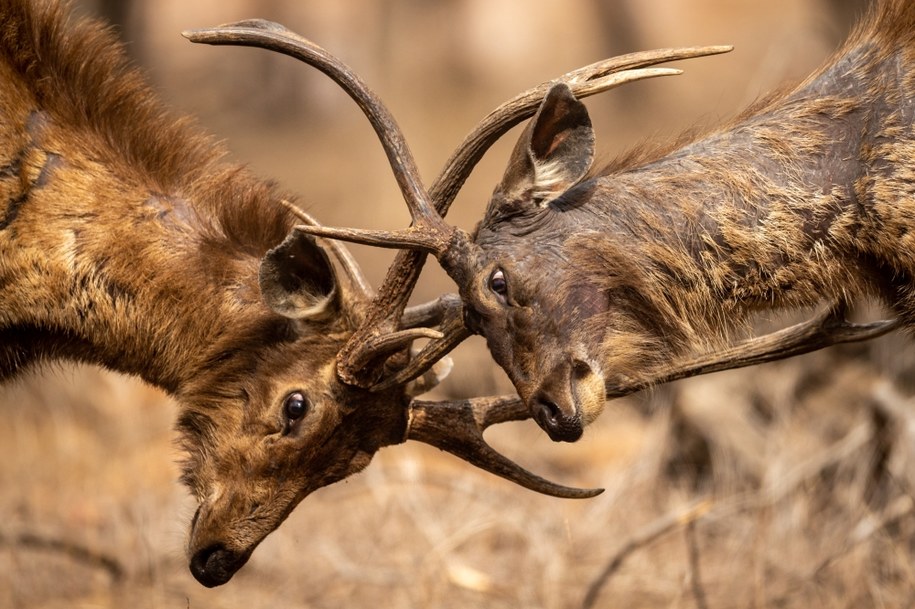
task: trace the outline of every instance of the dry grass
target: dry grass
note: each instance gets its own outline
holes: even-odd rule
[[[915,599],[915,504],[910,493],[913,449],[912,401],[875,360],[889,348],[884,342],[872,348],[825,352],[796,361],[697,379],[646,398],[617,402],[578,447],[552,447],[533,426],[517,425],[496,431],[492,440],[533,468],[572,483],[604,485],[605,495],[579,503],[536,496],[418,445],[385,450],[363,475],[310,496],[227,587],[205,591],[188,575],[182,552],[183,530],[191,505],[173,480],[169,401],[126,380],[89,370],[61,371],[0,393],[5,426],[0,439],[0,486],[17,491],[0,494],[0,607],[124,607],[369,606],[402,607],[816,607],[909,606]],[[121,402],[118,414],[105,404]]]
[[[530,468],[568,483],[607,488],[598,499],[576,502],[537,496],[419,445],[384,450],[364,474],[310,496],[228,585],[211,591],[198,586],[187,570],[182,546],[193,507],[177,480],[172,429],[176,407],[161,394],[128,379],[86,368],[57,368],[0,389],[0,605],[5,608],[454,607],[900,607],[915,604],[912,388],[913,347],[893,336],[871,346],[833,350],[778,364],[697,379],[614,403],[578,445],[554,445],[533,425],[519,424],[492,431],[492,440]],[[244,53],[191,49],[174,35],[181,28],[225,22],[263,10],[234,14],[232,3],[200,3],[196,16],[165,0],[140,6],[151,17],[137,54],[176,103],[195,112],[260,170],[302,193],[318,217],[328,222],[392,228],[407,221],[383,159],[361,117],[325,89],[306,97],[306,111],[266,112],[275,120],[247,119],[254,94],[234,91],[250,72],[220,80],[227,66],[244,71]],[[636,139],[727,114],[787,76],[802,76],[827,52],[825,1],[722,2],[693,0],[681,4],[640,3],[632,30],[643,47],[690,43],[738,43],[732,59],[694,65],[678,82],[637,84],[633,94],[611,95],[592,104],[602,148],[609,154]],[[605,55],[588,1],[549,5],[552,17],[518,19],[569,30],[568,22],[590,28],[550,56],[524,55],[525,44],[548,37],[536,31],[504,43],[526,59],[507,53],[479,67],[480,48],[438,64],[450,47],[438,45],[434,17],[395,12],[389,36],[361,36],[375,25],[363,18],[284,19],[359,65],[401,118],[423,168],[435,168],[478,116],[515,91]],[[477,340],[460,349],[455,372],[443,391],[451,395],[507,391]],[[505,143],[483,166],[455,211],[465,227],[477,217],[507,154]],[[166,62],[177,53],[207,55],[223,67],[185,72]],[[419,297],[452,289],[432,267]],[[388,258],[357,252],[376,284]],[[388,63],[377,59],[370,42],[386,44]],[[273,85],[293,78],[272,63]],[[450,20],[446,12],[441,23],[480,23],[480,16]],[[429,48],[427,62],[417,61],[415,47]]]

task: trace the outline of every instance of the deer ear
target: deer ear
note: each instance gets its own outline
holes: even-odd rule
[[[268,252],[261,261],[259,275],[260,290],[264,301],[275,312],[290,319],[316,319],[334,312],[337,304],[337,281],[332,264],[324,250],[317,245],[314,238],[294,229],[281,244]]]
[[[567,85],[560,83],[551,88],[520,138],[512,154],[509,166],[498,189],[507,201],[532,200],[538,204],[554,199],[573,186],[584,177],[592,164],[594,153],[594,135],[589,115],[583,103],[576,99]]]

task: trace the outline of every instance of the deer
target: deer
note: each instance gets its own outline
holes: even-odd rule
[[[303,226],[303,230],[316,236],[406,250],[420,257],[432,254],[458,286],[465,332],[483,335],[495,361],[505,370],[531,416],[554,441],[577,441],[610,399],[665,381],[784,358],[842,342],[870,339],[890,331],[915,326],[915,261],[911,254],[915,182],[909,166],[915,154],[915,4],[901,0],[876,1],[841,48],[822,67],[798,85],[773,92],[724,125],[662,145],[643,146],[607,164],[595,166],[595,132],[577,84],[560,78],[547,88],[538,109],[521,134],[481,221],[469,232],[447,224],[432,203],[407,201],[413,222],[408,229],[391,231]],[[759,315],[821,307],[808,321],[752,338],[751,323]],[[869,323],[852,323],[848,309],[862,298],[879,298],[896,317]]]

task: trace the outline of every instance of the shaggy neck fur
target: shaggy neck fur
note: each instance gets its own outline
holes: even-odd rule
[[[260,302],[256,280],[258,258],[284,238],[293,221],[277,203],[279,196],[239,167],[222,162],[223,150],[190,126],[187,120],[169,115],[127,60],[113,35],[94,22],[70,22],[57,2],[2,0],[0,7],[0,203],[0,379],[35,361],[62,357],[92,362],[142,377],[173,392],[231,326],[279,324]]]
[[[642,153],[628,157],[627,166],[610,166],[572,191],[559,203],[591,218],[582,222],[601,227],[601,232],[577,233],[567,244],[578,264],[604,280],[612,306],[627,308],[635,326],[628,337],[608,336],[608,352],[620,353],[619,340],[637,343],[659,360],[684,352],[706,350],[726,338],[754,312],[815,304],[827,298],[851,298],[863,294],[879,294],[910,323],[915,322],[911,280],[915,275],[914,238],[908,231],[915,216],[912,164],[915,154],[913,128],[915,89],[915,3],[883,1],[828,66],[791,91],[783,92],[751,108],[733,124],[655,160]]]

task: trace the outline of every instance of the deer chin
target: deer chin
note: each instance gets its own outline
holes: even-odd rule
[[[590,371],[582,377],[573,380],[573,388],[583,427],[590,425],[603,411],[607,400],[606,393],[604,375]]]

